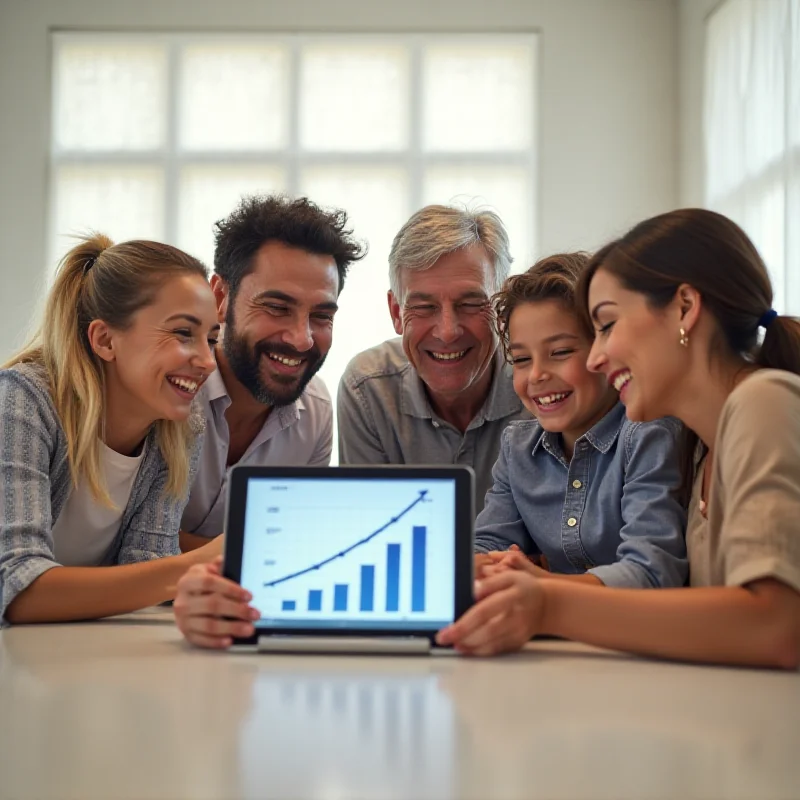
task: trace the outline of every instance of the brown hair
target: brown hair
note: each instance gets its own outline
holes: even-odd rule
[[[100,463],[100,442],[103,438],[104,414],[104,372],[101,360],[91,349],[87,333],[90,323],[97,318],[118,329],[128,328],[136,312],[154,301],[156,293],[168,279],[181,274],[194,274],[207,278],[205,267],[197,259],[169,245],[143,240],[131,241],[115,245],[108,237],[97,233],[86,237],[62,258],[46,302],[43,322],[26,346],[1,367],[7,368],[19,363],[39,363],[46,368],[54,404],[66,436],[71,475],[76,486],[80,475],[86,479],[91,492],[100,503],[111,505]],[[190,422],[159,420],[155,425],[157,442],[168,467],[169,477],[166,489],[169,494],[179,498],[187,490],[189,445],[196,434]]]
[[[228,283],[232,297],[236,295],[241,282],[253,269],[253,257],[266,242],[275,241],[311,253],[333,257],[338,271],[340,293],[343,287],[350,265],[364,257],[368,251],[366,245],[353,237],[353,231],[348,226],[348,214],[342,209],[323,209],[305,197],[293,198],[284,195],[246,196],[229,216],[215,223],[215,273]]]
[[[584,315],[580,314],[576,304],[576,291],[580,277],[590,260],[589,254],[583,252],[555,254],[540,260],[524,273],[510,277],[504,284],[502,289],[491,298],[496,315],[496,326],[507,360],[509,359],[508,349],[509,339],[508,325],[513,311],[522,304],[546,301],[557,301],[568,311],[575,313],[584,326],[588,339],[593,338],[593,329],[585,324]]]
[[[641,222],[621,238],[610,243],[597,252],[581,277],[578,289],[578,300],[588,320],[588,293],[591,280],[597,270],[601,268],[615,276],[626,289],[645,295],[652,308],[663,308],[673,299],[679,286],[685,283],[696,288],[719,327],[718,342],[723,351],[764,367],[777,368],[800,374],[800,321],[789,316],[764,317],[772,308],[773,290],[767,270],[754,245],[741,228],[723,215],[704,209],[683,209],[666,213]],[[767,328],[762,343],[758,341],[759,326]],[[711,352],[719,352],[720,347],[714,346]]]

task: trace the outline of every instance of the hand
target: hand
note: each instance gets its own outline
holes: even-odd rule
[[[493,551],[488,553],[478,553],[474,555],[474,573],[476,580],[482,579],[488,575],[486,572],[487,568],[492,567],[498,563],[505,555],[505,551]]]
[[[491,554],[498,557],[493,564],[485,566],[480,577],[487,577],[509,569],[521,570],[540,578],[547,578],[552,577],[551,573],[541,567],[539,563],[547,564],[545,556],[533,557],[526,556],[517,545],[512,545],[509,550]]]
[[[220,556],[210,563],[198,564],[190,568],[179,581],[173,606],[176,622],[183,636],[192,644],[202,647],[222,649],[232,645],[232,637],[246,637],[254,635],[254,627],[252,622],[260,617],[260,612],[248,605],[253,596],[239,585],[221,575],[222,558]]]
[[[538,580],[528,572],[515,569],[507,569],[476,583],[475,596],[476,604],[455,622],[443,629],[437,635],[436,640],[439,645],[452,645],[458,652],[468,655],[487,656],[519,649],[541,628],[544,613],[547,582]]]

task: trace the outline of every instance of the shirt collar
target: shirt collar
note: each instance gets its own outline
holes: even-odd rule
[[[625,407],[621,402],[617,402],[613,408],[588,431],[576,441],[586,440],[597,450],[604,454],[608,452],[618,437],[625,419]],[[532,447],[532,456],[536,453],[540,445],[557,458],[563,455],[560,434],[543,430]]]
[[[514,391],[509,367],[503,355],[502,348],[498,347],[493,358],[493,378],[486,400],[470,426],[474,427],[488,421],[501,419],[521,411],[522,403]],[[401,411],[410,416],[426,419],[432,418],[432,409],[422,381],[413,366],[409,363],[403,374],[402,381]]]
[[[223,413],[231,403],[231,399],[219,369],[215,370],[207,379],[204,387],[208,401],[213,404],[219,403]],[[283,427],[294,421],[299,417],[299,412],[306,409],[302,394],[294,403],[276,408]]]

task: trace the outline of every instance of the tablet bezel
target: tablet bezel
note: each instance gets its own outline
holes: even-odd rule
[[[455,483],[455,542],[454,565],[455,570],[454,591],[454,619],[458,619],[473,603],[474,497],[474,472],[468,466],[429,466],[423,467],[392,465],[380,466],[306,467],[262,467],[238,465],[229,470],[226,506],[226,519],[223,576],[240,584],[244,537],[245,507],[248,481],[252,478],[351,480],[385,480],[388,476],[411,480],[453,479]],[[253,637],[234,638],[233,645],[255,645],[260,636],[278,635],[285,636],[297,635],[326,637],[354,635],[354,628],[258,627]],[[358,629],[357,635],[370,638],[383,636],[400,637],[406,636],[425,637],[433,641],[436,631],[393,628]]]

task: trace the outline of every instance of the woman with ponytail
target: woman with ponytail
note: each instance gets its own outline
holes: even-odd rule
[[[203,423],[192,410],[192,398],[214,368],[213,348],[219,326],[214,301],[202,263],[173,247],[149,241],[132,241],[116,245],[100,234],[83,240],[63,258],[46,303],[44,321],[30,343],[0,369],[0,623],[49,622],[95,618],[125,612],[171,599],[177,579],[193,564],[213,560],[222,544],[216,540],[192,553],[180,555],[178,540],[179,523],[201,444]]]
[[[618,390],[630,420],[645,421],[674,415],[697,435],[696,467],[686,535],[691,587],[648,592],[593,587],[537,578],[523,557],[515,557],[511,570],[498,568],[476,588],[477,604],[458,621],[440,633],[440,640],[468,653],[488,654],[517,648],[538,632],[620,650],[680,660],[798,669],[800,655],[800,322],[773,310],[773,291],[764,263],[743,231],[727,218],[708,210],[686,209],[650,218],[598,252],[583,275],[579,291],[597,335],[587,364]]]

